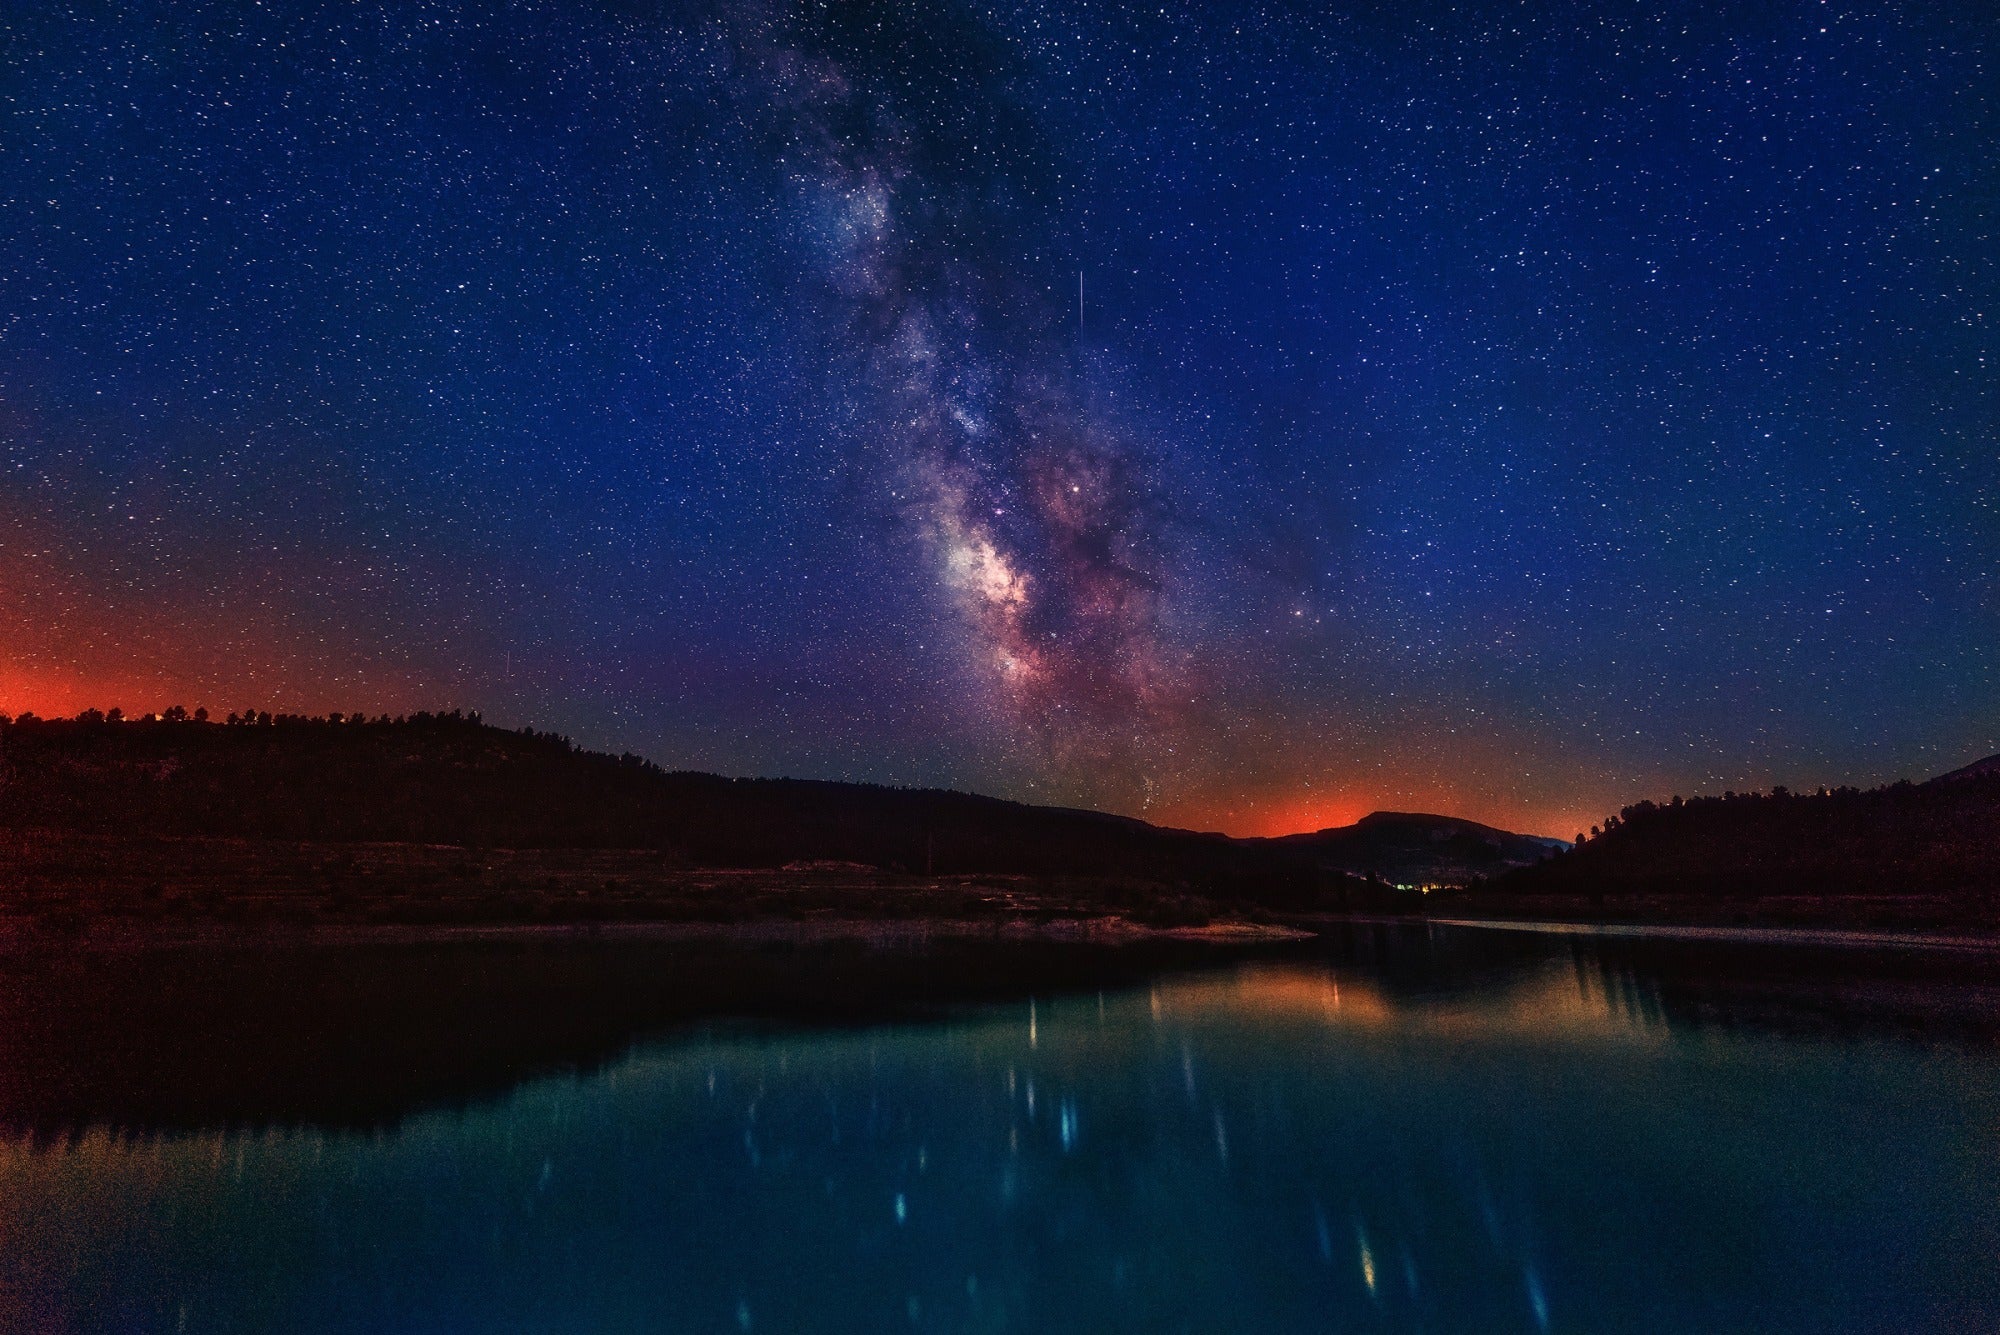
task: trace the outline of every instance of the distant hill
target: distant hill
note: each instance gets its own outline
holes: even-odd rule
[[[1885,925],[1944,924],[2000,928],[2000,765],[1987,761],[1926,783],[1793,794],[1785,790],[1629,806],[1608,821],[1602,833],[1545,863],[1508,873],[1480,897],[1487,907],[1533,906],[1536,912],[1558,911],[1566,902],[1574,912],[1712,917],[1721,909],[1759,921],[1822,919]]]
[[[1932,783],[1945,783],[1960,780],[2000,776],[2000,755],[1995,755],[1937,777]]]
[[[1402,885],[1459,885],[1537,863],[1569,847],[1565,840],[1517,834],[1455,817],[1383,811],[1367,815],[1355,824],[1269,840],[1273,846],[1306,854],[1321,868]]]
[[[739,779],[663,770],[639,757],[592,754],[553,734],[502,730],[454,712],[393,721],[260,716],[226,724],[179,717],[138,721],[21,719],[0,727],[0,827],[98,834],[232,837],[327,842],[386,841],[496,848],[644,848],[691,867],[781,868],[800,863],[850,864],[920,875],[987,874],[1118,877],[1190,890],[1212,897],[1303,908],[1376,904],[1382,895],[1296,849],[1160,827],[1104,813],[1034,806],[956,792],[786,779]]]

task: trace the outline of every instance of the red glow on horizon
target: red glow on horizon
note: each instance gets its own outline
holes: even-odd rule
[[[191,713],[204,707],[215,722],[244,707],[316,717],[334,710],[352,714],[361,705],[368,716],[406,714],[418,709],[438,709],[437,698],[452,694],[414,689],[401,682],[360,691],[308,677],[302,681],[281,680],[275,672],[248,673],[253,684],[219,688],[202,677],[161,670],[154,673],[97,672],[85,667],[57,670],[0,659],[0,714],[16,717],[28,712],[45,719],[68,719],[84,711],[121,709],[127,719],[138,719],[179,705]]]
[[[1589,820],[1579,824],[1573,811],[1494,809],[1490,803],[1466,799],[1454,793],[1401,794],[1307,791],[1240,794],[1224,799],[1177,804],[1141,814],[1152,823],[1186,829],[1218,832],[1238,838],[1280,837],[1354,825],[1364,817],[1378,811],[1418,812],[1472,821],[1514,833],[1569,839],[1571,830],[1589,827]]]
[[[181,702],[191,711],[199,702],[180,698],[186,694],[184,681],[165,672],[151,677],[128,675],[98,677],[71,672],[46,671],[0,662],[0,714],[17,715],[30,712],[45,718],[70,717],[85,709],[123,708],[128,715],[136,717]]]
[[[1257,805],[1245,813],[1237,827],[1227,832],[1245,837],[1273,837],[1352,825],[1377,807],[1365,798],[1348,794],[1336,796],[1304,792]]]
[[[1350,825],[1377,808],[1365,798],[1352,794],[1305,793],[1245,795],[1226,802],[1190,803],[1147,814],[1147,819],[1159,824],[1206,831],[1216,831],[1236,837],[1276,837]]]

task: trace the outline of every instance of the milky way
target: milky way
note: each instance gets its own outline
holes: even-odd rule
[[[1081,367],[1082,293],[1062,287],[1049,253],[1061,242],[1047,197],[1058,189],[1038,131],[1011,98],[999,49],[959,15],[946,20],[884,4],[756,12],[731,26],[749,116],[775,150],[794,192],[792,220],[819,269],[839,359],[866,395],[854,443],[928,552],[938,581],[971,632],[971,675],[1008,718],[1063,766],[1134,766],[1137,740],[1166,722],[1178,700],[1159,643],[1166,524],[1143,450],[1088,411]]]

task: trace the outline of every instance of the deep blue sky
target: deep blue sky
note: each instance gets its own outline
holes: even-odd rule
[[[459,704],[687,767],[959,786],[1241,830],[1314,827],[1376,807],[1440,808],[1558,834],[1638,796],[1921,776],[2000,749],[2000,245],[1999,28],[1970,5],[1387,5],[1330,18],[1322,5],[173,3],[18,5],[0,37],[0,708],[404,709]]]

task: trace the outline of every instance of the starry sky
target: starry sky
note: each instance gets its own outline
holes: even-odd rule
[[[1999,24],[1958,4],[1203,4],[526,0],[490,3],[48,2],[0,19],[0,709],[403,710],[459,706],[693,769],[951,786],[1250,834],[1319,828],[1380,808],[1438,810],[1562,836],[1641,796],[1921,777],[2000,750]]]

